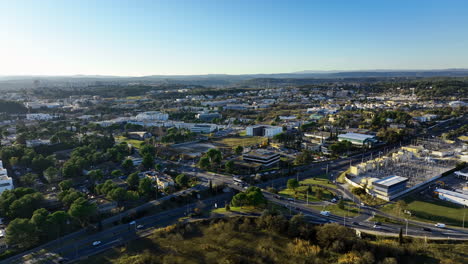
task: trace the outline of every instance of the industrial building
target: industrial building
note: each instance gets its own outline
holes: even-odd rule
[[[246,135],[249,136],[257,136],[268,137],[272,137],[283,132],[283,128],[278,126],[261,125],[258,125],[254,126],[248,126],[246,129]]]
[[[263,166],[268,167],[273,165],[279,162],[280,160],[280,154],[276,152],[265,150],[259,149],[261,150],[255,150],[243,155],[243,160],[245,161],[257,163],[261,164]]]
[[[343,140],[350,141],[353,145],[362,146],[367,146],[369,147],[375,145],[378,141],[376,137],[376,136],[364,134],[354,133],[345,133],[347,134],[342,134],[338,135],[338,141],[345,141]]]
[[[437,193],[439,199],[466,206],[468,206],[468,195],[461,193],[438,188],[438,189],[435,190],[435,193]]]
[[[408,180],[409,179],[404,177],[393,175],[394,176],[389,176],[375,181],[372,183],[373,189],[373,190],[378,198],[386,200],[391,200],[393,196],[405,190]]]

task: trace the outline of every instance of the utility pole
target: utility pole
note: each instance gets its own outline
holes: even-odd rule
[[[405,236],[409,235],[408,234],[408,219],[405,218],[406,224],[406,229]]]
[[[466,208],[464,204],[464,209],[463,222],[463,226],[462,224],[463,228],[465,228],[465,223],[464,225],[465,222]]]

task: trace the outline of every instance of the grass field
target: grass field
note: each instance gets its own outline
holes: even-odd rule
[[[335,189],[336,187],[333,183],[329,182],[325,174],[321,175],[320,175],[313,178],[310,178],[300,181],[300,184],[308,185],[309,184],[318,185],[322,185],[331,188]]]
[[[144,142],[139,140],[129,139],[123,136],[117,136],[116,138],[115,136],[115,141],[118,142],[126,142],[130,144],[136,148],[139,149]]]
[[[468,208],[464,208],[455,204],[437,199],[433,198],[428,200],[423,200],[419,199],[416,195],[412,195],[403,199],[407,204],[407,210],[411,211],[412,216],[404,215],[414,220],[427,221],[435,223],[439,222],[444,223],[450,225],[458,226],[462,226],[463,222],[464,212],[468,217]],[[383,207],[382,206],[382,210],[388,213],[392,214],[397,215],[397,212],[395,211],[394,204],[390,204]],[[468,221],[466,218],[465,221]],[[468,224],[465,224],[466,227]]]
[[[308,186],[299,186],[295,191],[287,188],[278,192],[280,195],[286,198],[293,198],[301,200],[306,201],[307,197],[307,192]],[[323,190],[323,194],[320,200],[317,196],[317,190],[321,187],[313,186],[312,189],[312,193],[309,193],[308,197],[308,201],[311,202],[315,202],[325,200],[331,200],[331,199],[336,196],[331,192],[325,189],[321,188]]]
[[[224,138],[213,140],[213,143],[220,145],[221,148],[234,148],[238,146],[242,146],[246,147],[255,145],[260,144],[265,140],[263,137],[226,137],[228,138]]]

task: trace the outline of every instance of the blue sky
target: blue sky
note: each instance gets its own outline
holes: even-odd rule
[[[136,76],[158,74],[212,74],[275,73],[308,70],[418,69],[468,68],[468,1],[394,0],[325,0],[321,1],[237,0],[228,1],[216,0],[121,1],[117,0],[78,1],[68,0],[52,1],[48,0],[14,1],[0,0],[0,75],[55,75],[88,74]]]

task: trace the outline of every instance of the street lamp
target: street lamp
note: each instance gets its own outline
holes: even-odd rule
[[[406,224],[406,229],[405,236],[409,235],[408,234],[408,219],[405,218]]]

